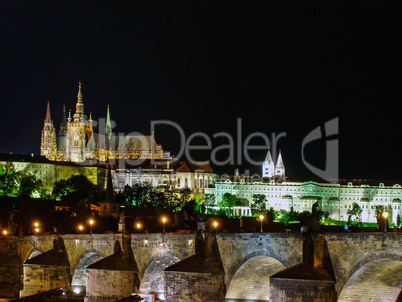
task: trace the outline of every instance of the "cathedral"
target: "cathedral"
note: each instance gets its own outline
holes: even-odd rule
[[[122,159],[171,159],[169,152],[165,152],[156,142],[153,134],[150,136],[129,135],[125,136],[117,136],[112,133],[109,105],[107,108],[107,114],[104,129],[99,128],[99,133],[94,132],[94,122],[90,113],[89,117],[86,116],[84,109],[81,84],[80,82],[75,109],[73,116],[70,110],[67,118],[65,108],[63,106],[63,117],[57,135],[56,134],[56,129],[51,118],[49,101],[47,104],[46,116],[41,136],[41,141],[40,154],[53,161],[61,161],[82,162],[88,160],[95,160],[102,161]]]

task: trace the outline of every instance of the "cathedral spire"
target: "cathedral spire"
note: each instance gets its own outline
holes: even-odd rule
[[[77,97],[76,110],[76,111],[73,117],[74,117],[74,121],[81,121],[85,119],[84,109],[84,105],[82,101],[82,95],[81,86],[81,82],[79,82],[79,89]]]
[[[107,112],[106,121],[105,130],[105,134],[110,140],[110,138],[112,131],[111,123],[110,114],[109,104],[107,104]]]
[[[46,117],[45,121],[49,122],[53,121],[51,119],[50,109],[50,105],[48,100],[47,103]]]

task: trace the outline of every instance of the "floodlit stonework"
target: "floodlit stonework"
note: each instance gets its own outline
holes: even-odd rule
[[[80,162],[91,159],[102,161],[109,159],[170,159],[170,153],[164,151],[161,145],[157,145],[153,134],[149,136],[134,135],[116,136],[112,131],[112,123],[110,117],[109,105],[107,108],[107,118],[104,125],[99,121],[98,133],[94,130],[95,124],[91,114],[87,117],[85,113],[82,93],[80,82],[75,111],[73,115],[70,110],[67,118],[64,108],[62,121],[57,135],[51,116],[49,102],[47,106],[46,116],[41,138],[41,154],[50,160]]]
[[[216,203],[220,202],[224,193],[230,193],[236,195],[243,202],[244,207],[234,207],[234,214],[241,216],[250,216],[251,212],[249,206],[252,203],[254,194],[261,194],[266,196],[267,200],[266,205],[268,209],[272,207],[276,211],[283,210],[290,211],[292,207],[296,212],[311,211],[312,205],[318,201],[319,209],[327,211],[332,219],[343,221],[348,221],[347,211],[352,208],[354,202],[358,203],[362,210],[361,222],[377,223],[375,206],[380,205],[391,214],[391,222],[396,223],[398,214],[402,216],[401,202],[402,198],[402,188],[400,184],[385,185],[384,183],[374,184],[351,182],[334,184],[328,183],[320,183],[311,181],[303,182],[278,181],[272,178],[258,181],[253,181],[248,178],[239,176],[232,179],[228,179],[221,181],[215,183],[215,188],[208,189],[206,193],[211,193],[215,194]]]

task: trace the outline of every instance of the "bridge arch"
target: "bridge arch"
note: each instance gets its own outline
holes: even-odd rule
[[[140,278],[140,285],[139,292],[146,294],[155,294],[156,297],[164,301],[165,295],[165,281],[164,270],[168,267],[176,263],[181,260],[178,256],[173,253],[169,253],[172,251],[167,251],[167,253],[160,255],[154,256],[149,262],[142,274]]]
[[[75,267],[72,271],[72,276],[71,287],[73,291],[77,294],[85,294],[86,284],[86,268],[90,265],[98,261],[104,257],[101,252],[95,249],[90,249],[83,252],[80,257]]]
[[[344,273],[337,283],[336,288],[338,295],[338,301],[364,301],[365,297],[373,301],[396,301],[401,293],[402,287],[402,254],[387,252],[375,252],[360,258],[356,260],[347,273]],[[359,300],[354,300],[357,294]]]
[[[232,274],[228,283],[225,297],[225,301],[229,302],[234,301],[249,301],[256,300],[261,301],[269,299],[269,277],[278,272],[286,268],[285,265],[270,253],[266,251],[256,251],[242,259],[233,266],[232,270]]]
[[[275,252],[268,248],[269,249],[260,249],[252,252],[247,255],[241,259],[235,262],[225,273],[226,277],[225,278],[225,282],[227,289],[233,277],[241,266],[247,261],[252,258],[258,256],[264,256],[273,258],[277,260],[283,264],[286,268],[287,267],[291,265],[284,259],[276,254]]]

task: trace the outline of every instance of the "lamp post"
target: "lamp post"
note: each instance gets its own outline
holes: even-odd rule
[[[2,231],[2,234],[5,236],[7,236],[8,232],[6,229]]]
[[[384,221],[384,228],[383,232],[386,233],[387,231],[387,219],[389,215],[390,214],[386,211],[385,210],[382,214]]]
[[[166,224],[167,218],[166,217],[162,217],[163,227],[163,234],[165,234],[165,222]]]
[[[137,230],[139,231],[140,230],[142,226],[141,223],[137,222],[136,225]]]
[[[90,224],[90,235],[92,235],[92,227],[94,223],[94,221],[95,220],[91,219],[87,222]]]
[[[78,230],[82,232],[84,230],[84,226],[81,224],[79,225],[78,226]]]
[[[259,217],[261,224],[260,233],[264,232],[263,231],[263,221],[265,217],[263,214],[260,214]]]

